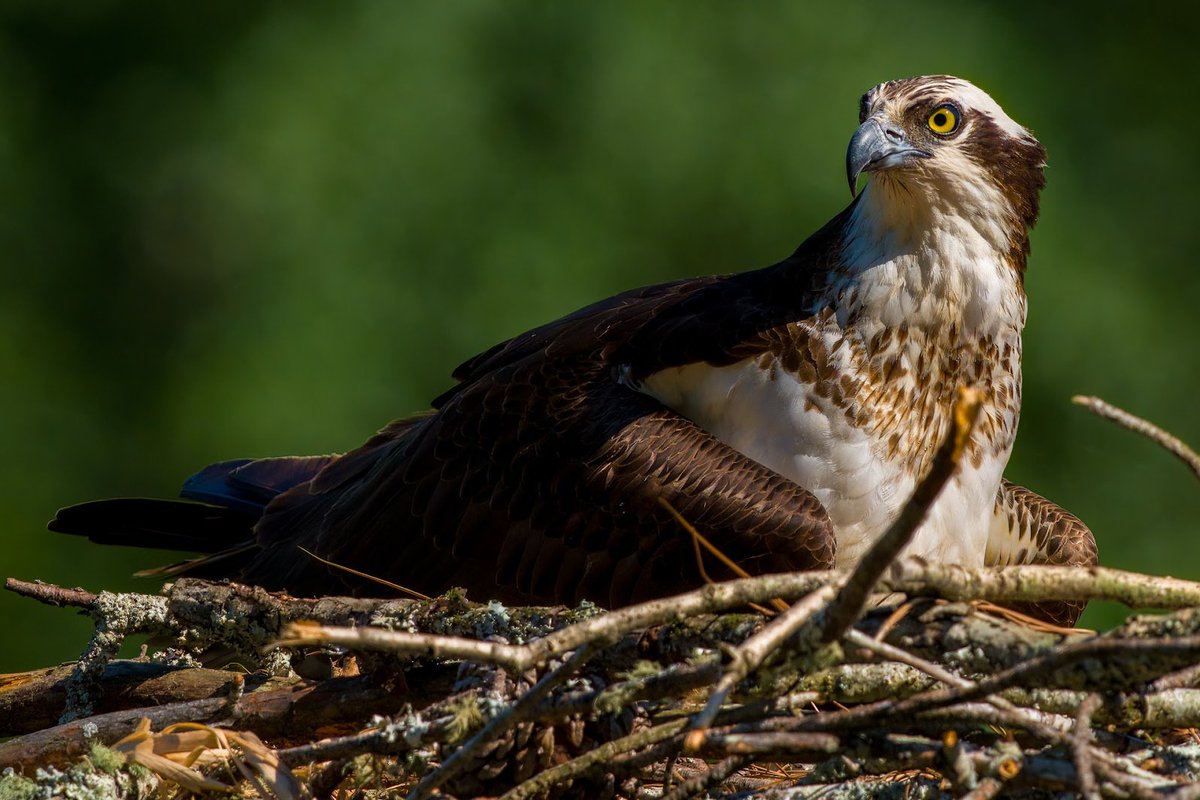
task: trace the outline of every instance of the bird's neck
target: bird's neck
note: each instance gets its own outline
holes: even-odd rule
[[[833,282],[836,293],[845,299],[840,305],[847,319],[870,319],[885,327],[917,327],[934,334],[947,329],[968,337],[1018,335],[1024,326],[1026,306],[1022,278],[1028,235],[1024,225],[1009,210],[1005,197],[988,185],[970,185],[945,188],[905,184],[883,175],[872,178],[848,214],[842,240],[842,267]]]

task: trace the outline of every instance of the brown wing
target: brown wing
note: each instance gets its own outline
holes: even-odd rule
[[[998,495],[985,555],[985,563],[992,567],[1025,564],[1045,564],[1069,566],[1090,566],[1098,563],[1098,554],[1094,536],[1083,522],[1057,505],[1029,490],[1004,480]],[[1048,602],[1024,605],[1018,609],[1060,625],[1073,625],[1086,607],[1086,602]]]
[[[830,567],[834,554],[832,526],[820,503],[807,491],[731,449],[659,403],[618,383],[610,367],[588,353],[556,358],[539,351],[477,379],[449,397],[439,412],[352,456],[357,462],[340,483],[322,476],[275,499],[258,527],[262,552],[243,576],[252,582],[285,586],[297,594],[330,590],[331,572],[296,549],[298,544],[328,559],[431,594],[459,584],[479,598],[572,603],[584,597],[611,607],[692,588],[701,583],[689,536],[656,501],[663,497],[733,559],[753,573]],[[726,575],[717,564],[705,564],[713,578]]]
[[[806,241],[790,258],[769,268],[730,276],[691,279],[625,292],[505,342],[466,362],[454,374],[461,383],[434,401],[434,415],[384,432],[306,483],[275,498],[256,529],[262,550],[243,577],[303,593],[328,591],[335,573],[299,552],[298,545],[328,559],[431,593],[457,584],[500,599],[573,601],[585,597],[610,606],[690,588],[701,583],[689,538],[656,499],[662,496],[744,568],[754,573],[827,567],[833,564],[834,539],[827,515],[812,494],[722,444],[688,420],[621,384],[619,373],[635,381],[666,367],[698,362],[731,363],[770,347],[770,331],[815,313],[812,303],[839,251],[845,211]]]

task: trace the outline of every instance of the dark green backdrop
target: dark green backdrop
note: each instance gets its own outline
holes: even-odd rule
[[[1200,579],[1200,485],[1156,448],[1069,405],[1072,393],[1098,393],[1200,443],[1197,409],[1198,175],[1195,13],[1163,8],[1035,3],[847,2],[816,10],[805,4],[482,2],[211,3],[195,14],[187,3],[58,2],[9,2],[0,13],[0,382],[0,528],[3,574],[109,589],[157,588],[128,575],[173,555],[105,549],[43,531],[56,506],[110,494],[172,495],[182,477],[207,462],[236,456],[337,451],[355,445],[388,419],[424,407],[460,360],[507,336],[620,289],[674,277],[758,266],[781,257],[848,201],[842,160],[861,92],[883,79],[943,70],[975,80],[1039,135],[1050,151],[1049,181],[1028,278],[1025,411],[1010,476],[1065,504],[1094,526],[1105,564]],[[65,660],[81,649],[89,626],[69,613],[0,595],[0,672]],[[1100,607],[1084,623],[1111,624],[1119,610]]]

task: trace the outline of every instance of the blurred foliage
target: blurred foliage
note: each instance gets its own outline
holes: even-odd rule
[[[162,2],[24,2],[0,9],[0,217],[5,291],[0,292],[0,520],[5,574],[109,589],[150,588],[128,574],[172,555],[101,548],[43,531],[57,505],[120,494],[173,495],[180,479],[206,463],[234,456],[341,451],[445,389],[453,365],[496,341],[620,289],[680,276],[755,267],[779,259],[847,202],[842,163],[861,92],[884,78],[945,71],[978,81],[1050,149],[1049,181],[1028,278],[1030,300],[1023,425],[1009,475],[1064,504],[1094,526],[1107,565],[1200,578],[1200,489],[1180,466],[1150,444],[1068,405],[1073,392],[1097,393],[1200,444],[1197,409],[1198,262],[1193,54],[1200,16],[1177,5],[978,4],[917,0],[895,5],[849,0],[814,11],[808,4],[470,2],[212,3],[200,7]],[[88,628],[69,614],[0,595],[0,671],[39,666],[77,654]],[[1100,607],[1083,622],[1108,625],[1121,610]]]

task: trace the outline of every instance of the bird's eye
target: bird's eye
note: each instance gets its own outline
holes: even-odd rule
[[[958,129],[960,122],[960,114],[957,108],[949,104],[944,104],[934,109],[927,118],[927,125],[931,131],[938,135],[945,136],[953,133]]]

